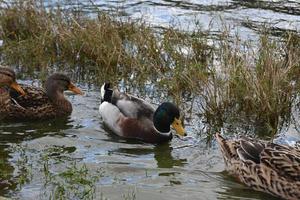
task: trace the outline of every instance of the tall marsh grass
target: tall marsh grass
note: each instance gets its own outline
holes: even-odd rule
[[[300,65],[300,35],[296,33],[287,33],[281,38],[272,38],[268,32],[261,32],[259,41],[251,42],[242,42],[238,36],[231,36],[226,29],[213,38],[209,31],[204,31],[195,22],[193,31],[188,32],[171,26],[167,28],[153,28],[142,19],[138,20],[125,19],[115,15],[99,11],[91,17],[79,9],[65,9],[58,6],[49,8],[37,1],[18,1],[6,5],[0,11],[0,37],[4,42],[0,52],[3,63],[20,67],[30,72],[38,70],[50,71],[57,68],[78,73],[83,78],[93,77],[94,84],[100,84],[104,81],[110,81],[116,83],[122,79],[133,85],[143,85],[149,81],[159,88],[163,88],[179,104],[184,104],[183,99],[187,96],[195,97],[200,108],[197,112],[209,127],[210,133],[223,127],[225,123],[237,122],[241,124],[250,124],[256,127],[263,127],[263,134],[274,134],[289,121],[292,107],[298,104]]]
[[[281,41],[277,38],[272,38],[267,34],[261,34],[258,42],[252,43],[246,42],[242,44],[239,43],[240,39],[236,38],[231,43],[227,35],[218,42],[219,47],[215,52],[218,62],[217,66],[212,67],[213,72],[206,86],[205,92],[201,94],[205,103],[201,102],[205,116],[209,124],[213,124],[216,127],[222,127],[224,122],[237,122],[240,124],[252,125],[257,128],[256,132],[263,135],[268,134],[274,135],[279,130],[290,121],[293,106],[299,103],[298,93],[299,95],[300,56],[300,48],[295,46],[299,40],[299,35],[291,34],[287,34]]]

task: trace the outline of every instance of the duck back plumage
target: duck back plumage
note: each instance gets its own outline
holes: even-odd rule
[[[252,139],[247,138],[243,138],[236,140],[227,140],[217,133],[216,138],[221,148],[226,167],[229,173],[235,176],[243,183],[255,190],[266,192],[275,196],[278,196],[285,199],[289,199],[293,200],[300,199],[300,150],[296,148]]]
[[[12,90],[10,92],[10,102],[8,107],[7,105],[7,114],[4,120],[34,120],[38,119],[39,120],[48,119],[70,115],[72,111],[72,106],[70,102],[66,101],[62,102],[63,105],[55,105],[50,99],[47,95],[44,89],[28,85],[20,84],[24,91],[25,91],[26,95],[19,95],[16,91]]]
[[[6,116],[7,118],[8,108],[9,107],[11,103],[9,94],[5,89],[1,89],[0,87],[1,90],[0,95],[0,120],[4,119]]]
[[[112,100],[112,104],[116,105],[124,115],[128,117],[140,119],[143,118],[147,118],[150,120],[152,120],[155,110],[149,103],[144,100],[134,96],[124,93],[120,93],[116,88],[113,93]]]

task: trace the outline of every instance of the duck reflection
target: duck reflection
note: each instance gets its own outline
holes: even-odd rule
[[[121,147],[112,151],[111,153],[115,153],[122,154],[128,156],[135,156],[133,157],[154,154],[154,160],[155,158],[157,164],[157,168],[172,168],[175,166],[182,166],[186,163],[187,159],[182,159],[176,158],[172,156],[172,152],[173,148],[170,145],[170,143],[166,143],[157,145],[153,147],[152,145],[148,145],[143,148],[142,145],[146,145],[142,143],[132,143],[131,139],[130,143],[126,143],[126,147]],[[128,144],[130,145],[128,148]]]
[[[0,123],[0,140],[3,144],[3,142],[10,143],[15,143],[17,144],[21,142],[30,138],[30,139],[34,139],[38,138],[43,137],[50,134],[63,134],[63,130],[67,130],[68,129],[73,128],[72,120],[68,117],[64,118],[60,118],[38,122],[33,121],[18,123],[3,123],[5,122]]]
[[[154,158],[156,159],[158,168],[172,168],[175,166],[183,166],[187,161],[187,159],[183,159],[175,158],[172,156],[172,151],[173,149],[168,142],[164,144],[158,145],[155,146],[154,151]]]

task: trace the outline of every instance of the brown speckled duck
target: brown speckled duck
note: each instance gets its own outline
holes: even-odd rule
[[[112,90],[109,88],[109,84],[104,84],[101,89],[101,104],[99,107],[99,111],[105,125],[116,134],[124,138],[131,138],[140,140],[149,143],[160,143],[168,141],[172,139],[172,134],[170,129],[170,125],[174,128],[178,135],[182,136],[186,135],[180,119],[180,112],[176,105],[169,102],[162,103],[156,110],[147,102],[131,95],[119,92],[116,88]]]
[[[239,181],[245,184],[255,190],[265,192],[275,196],[290,200],[300,200],[300,149],[283,145],[254,140],[246,138],[242,138],[238,140],[227,140],[217,133],[216,136],[217,141],[220,145],[226,166],[228,172],[239,179]]]
[[[12,88],[21,94],[21,95],[25,95],[25,93],[24,91],[16,81],[15,72],[10,69],[2,67],[0,67],[0,119],[2,119],[6,117],[9,111],[10,105],[11,107],[13,103],[11,100],[9,95],[9,91],[8,87]]]
[[[82,94],[79,88],[78,88],[72,83],[68,77],[62,74],[57,73],[50,76],[47,80],[45,84],[45,89],[20,84],[24,91],[25,95],[19,95],[13,90],[10,91],[10,95],[9,104],[6,108],[6,112],[5,116],[2,120],[31,120],[48,119],[70,115],[72,111],[72,106],[70,102],[66,99],[63,92],[69,90],[77,94]]]

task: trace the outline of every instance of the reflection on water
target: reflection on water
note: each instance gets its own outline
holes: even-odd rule
[[[109,137],[116,138],[115,142],[116,141],[123,143],[132,144],[131,146],[127,147],[120,147],[116,149],[109,151],[110,154],[119,155],[126,157],[136,158],[143,157],[150,157],[155,159],[157,168],[168,168],[170,169],[176,166],[181,168],[185,164],[187,160],[185,159],[180,158],[176,158],[172,156],[172,152],[173,148],[170,145],[170,143],[167,143],[159,145],[151,145],[138,142],[140,141],[130,140],[120,140],[120,138],[111,133],[110,133]],[[113,141],[111,140],[105,140],[108,141]]]
[[[41,121],[43,122],[30,122],[10,123],[8,122],[0,124],[0,132],[3,132],[0,136],[1,141],[3,142],[7,142],[18,143],[29,137],[32,139],[53,133],[61,133],[62,131],[73,127],[72,123],[71,125],[72,120],[68,118],[60,118],[60,119]],[[9,137],[6,135],[13,135],[13,137]]]
[[[0,170],[0,195],[2,195],[16,188],[16,184],[12,181],[14,168],[13,168],[8,160],[10,157],[9,158],[9,153],[7,149],[7,146],[1,144],[0,147]]]
[[[12,159],[10,154],[17,150],[11,147],[23,142],[25,140],[32,140],[38,138],[43,137],[49,134],[58,134],[64,137],[65,135],[61,131],[72,127],[70,119],[59,119],[57,120],[50,120],[42,122],[9,123],[8,122],[0,123],[0,196],[8,193],[11,191],[16,189],[17,185],[16,181],[18,177],[22,171],[20,171],[16,176],[14,165],[12,165],[10,160]],[[16,162],[20,162],[19,157]]]
[[[167,143],[165,144],[155,146],[154,151],[154,158],[156,159],[158,168],[173,168],[174,166],[181,167],[187,162],[187,159],[183,159],[177,158],[177,159],[172,156],[172,152],[173,148],[170,146],[171,145]]]

